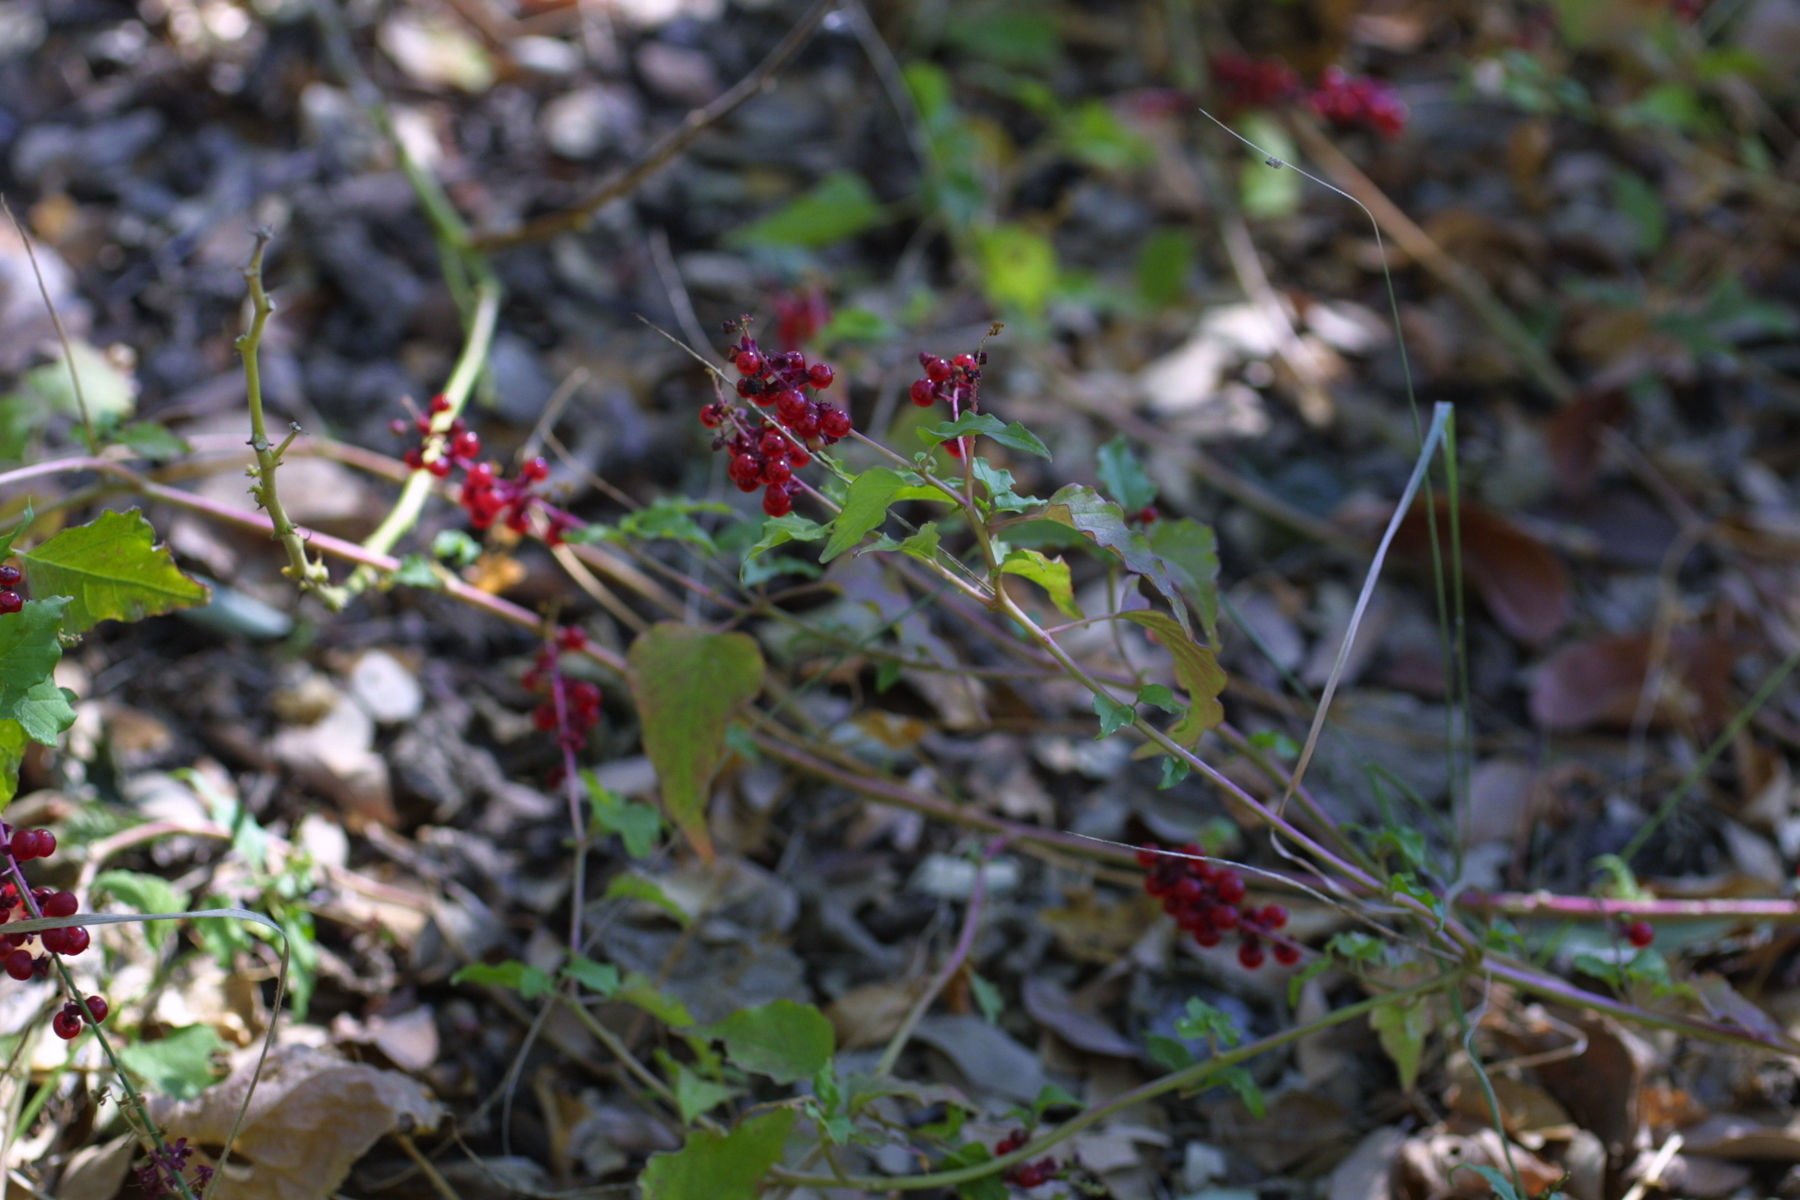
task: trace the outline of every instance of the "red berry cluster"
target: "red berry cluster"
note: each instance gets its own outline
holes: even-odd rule
[[[1139,849],[1136,861],[1148,872],[1143,886],[1149,895],[1160,898],[1165,911],[1174,918],[1178,927],[1191,935],[1198,947],[1217,947],[1229,933],[1239,937],[1237,956],[1242,967],[1253,970],[1262,966],[1270,953],[1281,966],[1295,965],[1301,954],[1299,945],[1278,932],[1287,924],[1288,912],[1279,904],[1259,906],[1243,903],[1247,891],[1241,875],[1228,868],[1217,868],[1201,859],[1170,857],[1149,844]],[[1202,850],[1191,842],[1179,848],[1182,854],[1198,855]]]
[[[743,409],[722,400],[703,406],[698,416],[703,427],[718,430],[713,449],[729,452],[728,476],[741,492],[764,489],[762,506],[765,513],[779,518],[792,510],[792,497],[802,488],[794,473],[812,462],[809,447],[832,444],[849,435],[853,426],[848,413],[809,393],[831,387],[836,371],[826,363],[808,364],[805,355],[797,349],[769,355],[747,334],[748,317],[738,326],[741,333],[738,343],[726,352],[740,376],[735,388],[737,395],[765,412]]]
[[[1227,115],[1242,108],[1267,107],[1297,98],[1301,91],[1301,83],[1295,72],[1278,58],[1260,60],[1237,54],[1222,54],[1214,58],[1211,64],[1212,78],[1224,96]]]
[[[1641,918],[1621,924],[1620,933],[1631,946],[1640,950],[1648,947],[1653,942],[1655,935],[1653,927]]]
[[[1409,110],[1390,85],[1366,76],[1349,76],[1340,68],[1334,66],[1326,69],[1308,100],[1317,114],[1337,126],[1350,127],[1363,124],[1390,139],[1404,130]]]
[[[543,537],[550,546],[557,546],[578,522],[572,515],[551,505],[532,489],[549,477],[548,463],[539,456],[522,464],[516,477],[505,478],[494,463],[477,461],[483,447],[479,436],[458,416],[442,432],[433,432],[434,417],[451,409],[449,398],[439,393],[430,403],[429,413],[419,415],[410,423],[397,417],[388,426],[397,437],[416,432],[421,440],[402,455],[402,460],[415,470],[423,469],[442,479],[459,469],[464,472],[459,501],[476,529],[486,530],[498,522],[518,534],[531,531],[533,511],[541,510],[547,519]],[[426,453],[434,447],[437,453],[427,462]]]
[[[573,753],[585,747],[588,733],[598,724],[602,695],[600,689],[590,681],[568,678],[559,668],[560,655],[565,652],[580,652],[587,647],[586,635],[577,627],[562,627],[553,641],[541,648],[533,664],[521,677],[521,683],[529,691],[543,697],[531,714],[535,727],[542,732],[556,731],[561,748]]]
[[[975,354],[961,353],[948,360],[922,352],[918,359],[925,374],[911,384],[909,395],[913,403],[921,407],[930,407],[940,402],[948,404],[953,418],[977,410],[982,366],[987,362],[985,350]],[[955,459],[963,456],[965,439],[957,438],[944,443],[945,450]]]
[[[1307,102],[1318,115],[1340,127],[1368,126],[1390,139],[1403,131],[1409,110],[1390,85],[1367,76],[1351,76],[1336,66],[1325,69],[1316,87],[1304,95]],[[1227,112],[1253,107],[1267,107],[1300,99],[1303,93],[1298,76],[1278,59],[1257,60],[1237,55],[1220,55],[1212,61],[1213,78],[1222,92]]]
[[[79,911],[79,900],[72,892],[27,886],[20,863],[52,856],[58,848],[54,834],[42,828],[17,830],[0,822],[0,873],[11,877],[0,883],[0,924],[43,917],[66,918]],[[91,943],[86,927],[68,926],[47,929],[37,933],[0,934],[0,966],[10,978],[22,982],[46,976],[51,969],[50,953],[73,957],[84,953]],[[68,1041],[80,1033],[83,1019],[81,1006],[70,1000],[53,1019],[53,1031]],[[109,1010],[105,999],[95,996],[86,999],[86,1011],[94,1024],[104,1020]],[[34,939],[48,953],[40,957],[30,950]]]
[[[9,564],[0,565],[0,616],[20,612],[24,602],[20,594],[16,589],[24,577],[19,567]]]
[[[823,292],[815,287],[803,291],[781,293],[774,297],[778,342],[785,347],[796,347],[810,341],[829,320],[831,313]]]
[[[1054,1157],[1046,1157],[1035,1162],[1020,1164],[1008,1169],[1002,1176],[1003,1181],[1027,1189],[1037,1187],[1055,1177],[1061,1166]],[[996,1156],[1006,1155],[1022,1147],[1028,1139],[1028,1133],[1022,1128],[1016,1128],[994,1144],[993,1151]]]

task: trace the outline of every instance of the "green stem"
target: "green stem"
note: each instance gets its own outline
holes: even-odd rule
[[[1013,1152],[967,1167],[900,1178],[803,1176],[776,1169],[768,1173],[771,1180],[781,1185],[856,1190],[873,1194],[950,1187],[980,1179],[1028,1161],[1085,1128],[1165,1094],[1200,1086],[1215,1074],[1268,1051],[1329,1028],[1365,1016],[1380,1006],[1437,991],[1454,984],[1461,974],[1452,972],[1334,1010],[1316,1020],[1219,1054],[1152,1081],[1085,1112]]]

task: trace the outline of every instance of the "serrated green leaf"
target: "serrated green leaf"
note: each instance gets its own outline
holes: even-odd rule
[[[1156,522],[1147,532],[1150,547],[1165,566],[1178,591],[1196,613],[1208,643],[1218,645],[1217,618],[1219,604],[1217,584],[1219,564],[1215,534],[1211,527],[1187,518],[1165,518]]]
[[[4,808],[16,795],[20,771],[28,739],[21,724],[16,720],[0,719],[0,808]]]
[[[1073,619],[1079,619],[1082,614],[1073,597],[1070,569],[1061,558],[1051,559],[1036,550],[1026,549],[1014,549],[1008,553],[1001,565],[1001,573],[1017,575],[1029,580],[1043,589],[1060,612]]]
[[[679,1112],[684,1124],[691,1125],[694,1120],[736,1096],[739,1089],[708,1079],[681,1063],[673,1063],[673,1088]]]
[[[41,596],[66,596],[71,598],[63,633],[79,636],[101,620],[131,621],[207,602],[208,589],[186,576],[175,566],[167,548],[154,545],[154,533],[140,511],[107,511],[87,525],[66,529],[19,556],[35,593]]]
[[[990,413],[967,413],[952,422],[944,422],[919,432],[929,446],[961,437],[985,436],[1001,444],[1047,459],[1052,457],[1047,447],[1033,434],[1018,422],[1004,423]]]
[[[972,473],[987,491],[987,505],[993,510],[1004,512],[1025,512],[1042,503],[1037,497],[1019,495],[1014,489],[1014,477],[1009,470],[993,466],[986,458],[977,455],[971,462]]]
[[[31,739],[47,746],[55,745],[59,735],[73,725],[76,715],[72,705],[73,693],[56,685],[53,678],[46,677],[28,691],[13,710],[13,716]]]
[[[1119,703],[1103,693],[1095,693],[1093,700],[1093,708],[1100,721],[1100,739],[1111,735],[1132,722],[1135,716],[1135,709],[1132,705]]]
[[[866,182],[858,173],[840,170],[829,175],[783,207],[731,232],[725,241],[732,246],[790,247],[816,249],[838,243],[884,222],[885,212]]]
[[[621,973],[615,964],[598,962],[576,953],[563,968],[562,974],[599,996],[610,997],[616,994],[621,985]]]
[[[1097,453],[1097,476],[1108,494],[1126,513],[1137,513],[1155,501],[1157,491],[1127,439],[1119,434],[1101,446]]]
[[[226,1050],[225,1043],[209,1025],[191,1025],[170,1030],[160,1039],[149,1041],[135,1038],[118,1042],[115,1051],[125,1068],[149,1086],[149,1090],[178,1099],[190,1099],[198,1095],[218,1079],[221,1074],[214,1068],[215,1056]]]
[[[0,719],[21,719],[20,708],[50,676],[61,657],[62,649],[58,636],[71,603],[67,597],[58,596],[51,599],[26,601],[19,612],[0,615]]]
[[[644,858],[653,850],[662,827],[660,814],[651,806],[623,799],[603,786],[592,770],[584,769],[578,774],[590,799],[590,818],[594,828],[621,837],[628,855],[635,859]]]
[[[549,993],[553,988],[552,978],[543,969],[515,960],[492,964],[474,963],[460,968],[451,977],[451,984],[467,983],[503,987],[517,992],[523,999],[530,1001]]]
[[[1203,734],[1223,721],[1225,712],[1218,698],[1228,682],[1212,648],[1195,643],[1181,625],[1167,615],[1139,610],[1122,614],[1124,618],[1153,631],[1172,656],[1177,680],[1188,694],[1190,705],[1187,715],[1168,729],[1169,736],[1183,746],[1193,747]]]
[[[758,1200],[758,1182],[781,1157],[783,1147],[797,1114],[791,1109],[781,1108],[744,1119],[729,1135],[694,1130],[680,1151],[652,1155],[639,1179],[641,1200]]]
[[[629,683],[642,726],[642,742],[658,776],[665,813],[708,860],[713,852],[705,820],[707,786],[723,756],[726,728],[733,713],[762,689],[764,664],[756,641],[742,633],[715,633],[674,622],[663,622],[642,633],[628,649]]]
[[[767,1076],[782,1084],[808,1078],[829,1062],[836,1046],[832,1024],[816,1007],[782,999],[756,1007],[737,1010],[725,1019],[696,1032],[704,1037],[724,1041],[727,1060],[740,1068]]]
[[[1167,600],[1185,630],[1188,626],[1188,613],[1181,580],[1172,575],[1170,567],[1153,549],[1144,535],[1129,524],[1120,506],[1103,498],[1091,488],[1069,484],[1053,495],[1040,514],[1041,519],[1058,523],[1075,530],[1097,545],[1111,552],[1127,569],[1141,576]]]
[[[1397,1000],[1381,1004],[1370,1012],[1369,1019],[1383,1049],[1395,1065],[1403,1092],[1411,1092],[1417,1081],[1424,1040],[1430,1029],[1430,1016],[1424,1003],[1417,998]]]

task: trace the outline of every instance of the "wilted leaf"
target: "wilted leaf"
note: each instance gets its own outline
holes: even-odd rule
[[[66,529],[19,556],[33,591],[40,596],[68,596],[70,602],[62,633],[77,636],[103,620],[129,621],[205,603],[209,594],[205,586],[187,577],[176,567],[166,547],[155,546],[153,530],[140,512],[107,511],[87,525]]]
[[[761,690],[764,664],[755,641],[742,633],[714,633],[667,621],[651,628],[634,641],[628,653],[631,689],[642,723],[644,748],[656,770],[666,813],[704,856],[711,857],[712,849],[705,822],[706,787],[723,755],[726,726],[732,714]]]
[[[1185,746],[1195,745],[1204,733],[1224,721],[1224,710],[1218,698],[1228,682],[1212,648],[1199,645],[1171,618],[1163,614],[1139,610],[1122,614],[1124,618],[1153,631],[1173,658],[1177,680],[1189,694],[1190,706],[1187,715],[1168,730],[1169,737]]]
[[[1629,727],[1644,706],[1643,690],[1651,668],[1652,639],[1647,633],[1593,638],[1560,649],[1538,669],[1531,688],[1529,711],[1536,726],[1552,732],[1567,732],[1595,726]],[[1669,639],[1660,690],[1647,712],[1655,725],[1689,722],[1706,731],[1719,727],[1729,711],[1729,679],[1734,656],[1729,643],[1707,632],[1678,629]]]
[[[1569,620],[1572,600],[1569,579],[1561,563],[1542,542],[1491,511],[1463,500],[1457,505],[1463,570],[1470,586],[1496,620],[1509,633],[1527,643],[1540,644],[1552,638]],[[1405,516],[1393,544],[1394,552],[1421,566],[1431,563],[1430,532],[1423,499]],[[1449,502],[1442,496],[1435,499],[1438,532],[1446,561],[1450,552]]]
[[[355,1163],[383,1135],[398,1130],[414,1133],[435,1129],[442,1111],[423,1086],[404,1074],[348,1062],[314,1049],[288,1045],[273,1051],[249,1099],[248,1111],[231,1159],[233,1166],[209,1191],[210,1200],[323,1200],[340,1186]],[[251,1084],[252,1055],[231,1077],[192,1100],[176,1101],[158,1095],[148,1098],[152,1118],[168,1138],[185,1137],[198,1146],[223,1145]]]

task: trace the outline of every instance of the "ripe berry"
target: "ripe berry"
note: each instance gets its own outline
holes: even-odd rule
[[[72,1040],[80,1034],[82,1027],[82,1022],[78,1012],[73,1012],[66,1008],[57,1012],[53,1018],[53,1029],[57,1036],[65,1041]]]
[[[0,587],[9,588],[15,587],[23,578],[22,571],[15,565],[9,563],[0,566]]]
[[[42,902],[42,911],[46,917],[69,917],[79,910],[79,901],[73,893],[64,891],[54,893]]]
[[[519,474],[521,479],[529,483],[542,482],[549,475],[549,467],[547,461],[541,457],[534,457],[520,466]]]
[[[1239,946],[1237,956],[1240,963],[1246,970],[1255,970],[1261,967],[1265,960],[1265,953],[1259,942],[1251,940],[1247,937]]]
[[[769,517],[780,517],[788,514],[792,508],[792,501],[785,487],[780,485],[771,485],[765,490],[762,503],[763,510]]]
[[[1246,889],[1241,877],[1235,871],[1225,870],[1218,874],[1215,885],[1217,894],[1220,900],[1228,904],[1235,904],[1242,900]]]
[[[739,352],[735,360],[735,365],[740,374],[747,376],[756,376],[761,374],[765,365],[763,358],[756,350],[745,350]]]
[[[808,380],[815,389],[824,389],[830,387],[835,378],[835,370],[825,363],[819,363],[811,366],[808,371]]]
[[[481,452],[481,442],[479,436],[472,431],[466,429],[455,434],[451,441],[450,452],[452,458],[464,460],[474,459]]]
[[[935,403],[936,397],[934,387],[929,379],[921,378],[912,384],[909,393],[910,398],[914,404],[923,407],[928,407]]]
[[[30,980],[35,973],[35,959],[31,953],[23,949],[15,949],[5,958],[4,971],[13,979],[21,982]]]
[[[433,415],[449,411],[451,403],[447,396],[441,393],[433,396],[430,402],[430,411]]]
[[[941,383],[949,379],[952,372],[951,365],[942,358],[934,357],[926,357],[922,364],[925,371],[925,378],[934,384]]]
[[[9,615],[21,612],[24,601],[18,592],[9,588],[0,589],[0,615]]]
[[[110,1010],[107,1001],[102,997],[95,995],[87,998],[85,1002],[89,1013],[94,1023],[98,1024],[105,1020]]]
[[[1624,936],[1631,946],[1638,949],[1646,948],[1653,942],[1655,934],[1651,925],[1643,920],[1635,920],[1624,926]]]
[[[1286,925],[1289,915],[1283,906],[1276,904],[1270,904],[1263,908],[1260,915],[1260,922],[1265,929],[1272,930],[1279,930]]]
[[[851,419],[847,413],[838,409],[828,409],[819,417],[819,428],[821,433],[828,438],[841,439],[850,433],[852,426]]]
[[[1272,953],[1277,963],[1283,966],[1293,966],[1298,962],[1301,956],[1300,948],[1296,944],[1286,941],[1279,941],[1274,944]]]

